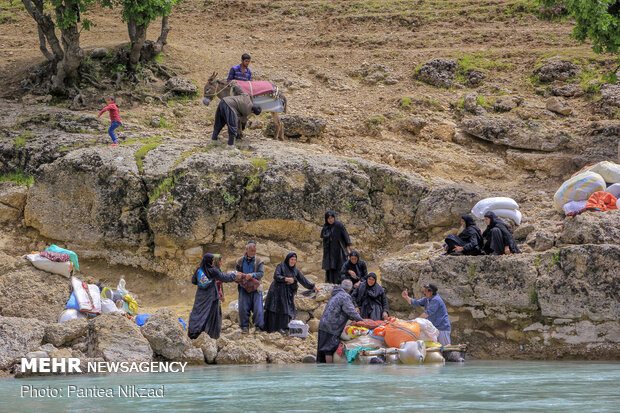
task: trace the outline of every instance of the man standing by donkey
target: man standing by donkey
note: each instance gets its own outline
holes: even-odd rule
[[[239,319],[242,332],[246,334],[249,330],[250,312],[252,312],[254,325],[257,330],[262,330],[264,325],[263,307],[261,285],[260,281],[264,274],[263,269],[263,260],[256,256],[257,247],[255,241],[250,241],[246,247],[246,251],[243,257],[239,258],[236,263],[236,270],[243,273],[242,278],[239,282],[238,290],[239,294],[238,301]]]

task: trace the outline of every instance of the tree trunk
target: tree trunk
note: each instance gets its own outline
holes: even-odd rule
[[[84,54],[79,44],[80,35],[77,23],[74,23],[65,28],[61,29],[61,38],[64,51],[64,56],[56,66],[56,74],[52,79],[52,86],[53,90],[60,93],[64,93],[66,89],[65,83],[67,79],[75,78],[77,75],[77,70],[81,63]],[[56,8],[58,15],[64,15],[65,6],[59,6]]]
[[[156,42],[154,46],[154,54],[157,55],[163,51],[163,47],[167,44],[167,36],[170,30],[170,26],[168,24],[168,20],[169,16],[167,15],[162,18],[161,30],[160,35]]]
[[[133,44],[135,42],[136,36],[136,23],[135,19],[131,18],[130,18],[127,23],[128,29],[128,34],[130,38],[130,42]]]
[[[49,60],[56,61],[60,61],[65,56],[55,31],[55,25],[50,15],[43,12],[43,0],[22,0],[25,7],[28,12],[37,24],[40,42],[40,48],[45,57]],[[45,42],[46,40],[51,49],[51,54],[47,49]]]
[[[128,70],[131,72],[135,72],[136,69],[140,60],[141,50],[146,40],[147,31],[148,25],[135,25],[135,38],[133,42],[132,40],[130,55]]]

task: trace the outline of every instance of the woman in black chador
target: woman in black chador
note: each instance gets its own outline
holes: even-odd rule
[[[508,255],[514,253],[522,253],[517,246],[512,234],[508,229],[506,225],[502,220],[498,218],[494,212],[487,212],[484,216],[487,227],[486,228],[482,235],[484,242],[483,250],[486,255]]]
[[[265,331],[270,332],[280,331],[283,332],[287,329],[290,321],[295,318],[296,313],[294,299],[298,289],[298,283],[309,289],[319,290],[314,284],[308,281],[300,271],[296,267],[297,255],[292,252],[286,256],[285,260],[276,267],[274,274],[273,281],[270,286],[267,297],[265,301],[265,312],[264,327]]]
[[[447,254],[458,255],[480,255],[483,247],[483,240],[481,232],[477,226],[473,217],[468,214],[466,214],[461,217],[461,224],[462,232],[457,236],[453,235],[449,235],[445,240],[446,245],[445,248]]]
[[[332,210],[325,212],[325,223],[320,234],[323,241],[323,254],[322,267],[326,272],[325,283],[339,284],[341,280],[341,276],[340,271],[350,252],[351,242],[347,231],[343,223],[335,219],[335,214]]]
[[[189,319],[188,334],[189,338],[195,339],[204,331],[212,338],[216,339],[220,337],[222,317],[219,294],[216,281],[227,282],[232,282],[241,279],[241,273],[233,272],[225,274],[213,266],[214,255],[210,254],[205,254],[199,268],[194,273],[192,279],[192,283],[198,286],[196,292],[194,305]]]
[[[388,316],[389,309],[385,291],[376,281],[377,275],[371,272],[367,276],[366,280],[362,282],[358,288],[353,291],[352,297],[360,313],[360,316],[365,319],[382,320],[386,319]]]

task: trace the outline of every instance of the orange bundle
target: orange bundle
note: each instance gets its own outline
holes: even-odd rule
[[[602,191],[597,191],[592,194],[587,201],[585,209],[596,209],[601,211],[605,211],[617,209],[617,199],[610,193]]]
[[[390,323],[386,326],[385,333],[385,342],[390,347],[399,347],[402,342],[415,341],[419,340],[421,326],[416,322],[410,322],[398,320]]]
[[[383,326],[379,326],[374,329],[373,330],[371,335],[376,336],[385,336],[386,326],[382,325]]]

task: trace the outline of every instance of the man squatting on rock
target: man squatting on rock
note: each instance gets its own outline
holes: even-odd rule
[[[260,106],[253,104],[252,100],[248,94],[240,88],[238,88],[238,95],[224,97],[219,103],[215,115],[215,119],[212,140],[217,141],[220,131],[226,124],[228,128],[228,148],[232,149],[237,136],[239,120],[244,125],[247,121],[250,114],[260,115],[261,111]]]
[[[349,319],[361,322],[362,318],[357,311],[350,294],[353,288],[353,284],[350,280],[344,279],[340,286],[334,286],[329,300],[319,323],[319,329],[317,351],[317,363],[333,363],[333,354],[338,348],[340,341],[340,336]]]

